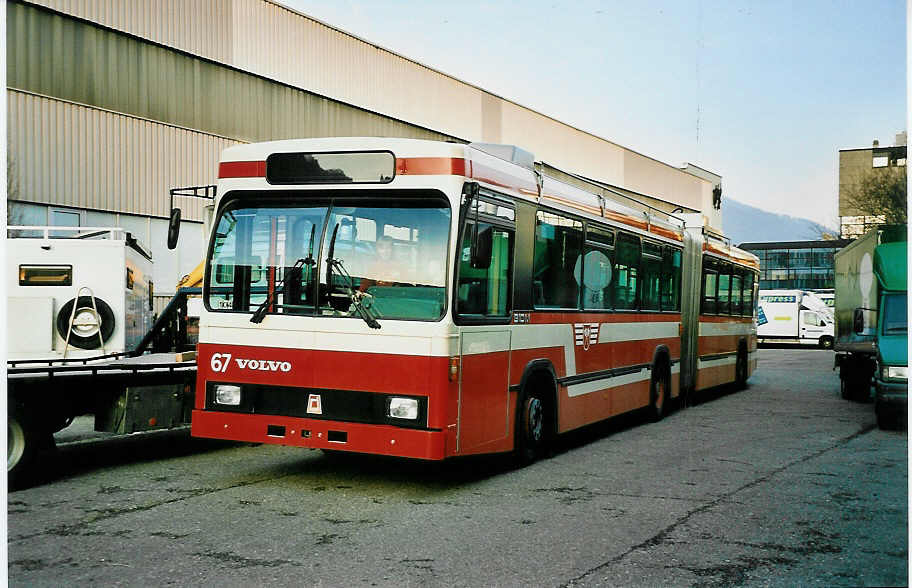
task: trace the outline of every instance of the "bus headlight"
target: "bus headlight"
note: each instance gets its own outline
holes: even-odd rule
[[[883,368],[882,374],[884,379],[908,379],[908,366],[889,366]]]
[[[217,404],[237,406],[240,404],[241,398],[241,387],[236,385],[230,385],[220,384],[215,387],[215,401]]]
[[[418,400],[413,398],[392,397],[389,404],[388,415],[392,418],[414,420],[418,418]]]

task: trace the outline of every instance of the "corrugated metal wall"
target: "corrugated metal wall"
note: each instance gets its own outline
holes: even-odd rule
[[[646,157],[501,98],[303,16],[267,0],[223,0],[180,2],[173,0],[37,0],[40,4],[160,43],[407,122],[463,139],[514,143],[534,152],[538,157],[566,169],[616,185],[627,186],[688,207],[700,207],[704,190],[694,178],[674,167]],[[414,128],[401,123],[380,125],[382,129],[373,130],[377,121],[345,120],[362,118],[355,109],[331,107],[335,103],[308,105],[305,112],[330,117],[326,124],[297,125],[298,119],[269,119],[257,111],[276,105],[274,93],[251,82],[252,101],[240,95],[240,108],[214,100],[212,118],[195,112],[197,122],[214,124],[232,112],[239,132],[219,126],[203,126],[192,121],[175,121],[155,115],[175,114],[173,109],[152,102],[147,106],[154,112],[136,114],[248,140],[273,138],[361,134],[416,137]],[[173,53],[153,56],[132,47],[143,55],[124,54],[122,61],[98,64],[108,72],[112,66],[134,67],[145,76],[159,74],[155,83],[173,89],[182,84],[194,92],[213,88],[227,90],[239,87],[229,74],[210,75],[202,61],[196,66],[205,85],[197,85],[196,70],[185,78],[168,72],[178,58]],[[108,53],[101,39],[97,46],[101,55]]]
[[[213,183],[217,173],[217,163],[221,150],[238,142],[221,137],[20,91],[8,90],[8,134],[10,199],[80,208],[166,217],[169,204],[168,191],[171,187]],[[196,199],[183,199],[180,203],[186,220],[202,220],[202,203]]]
[[[230,63],[232,58],[233,0],[154,0],[150,2],[134,0],[29,0],[34,4],[47,7],[60,12],[95,22],[104,26],[129,33],[155,42],[225,63]]]
[[[130,114],[245,141],[327,136],[390,136],[447,140],[451,137],[259,77],[174,51],[25,4],[10,3],[7,12],[7,82],[10,87]]]

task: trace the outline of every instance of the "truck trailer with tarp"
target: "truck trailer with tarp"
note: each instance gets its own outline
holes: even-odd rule
[[[839,369],[842,395],[846,399],[866,400],[871,398],[873,382],[875,407],[879,425],[883,428],[895,425],[897,417],[905,413],[908,370],[907,341],[907,254],[906,225],[880,227],[870,231],[835,255],[836,365]]]

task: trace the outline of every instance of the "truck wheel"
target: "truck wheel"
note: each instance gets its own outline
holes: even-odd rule
[[[67,332],[70,328],[70,319],[75,304],[76,311],[73,317],[73,324],[69,339],[69,344],[82,349],[95,349],[99,347],[99,331],[103,340],[107,342],[113,333],[115,326],[115,318],[111,308],[104,300],[94,296],[95,304],[99,316],[97,321],[92,310],[92,296],[80,296],[78,300],[74,298],[65,303],[57,314],[56,327],[62,339],[67,340]]]
[[[824,336],[820,338],[818,343],[820,348],[827,350],[833,348],[833,338],[829,336]]]
[[[8,410],[7,433],[8,463],[8,485],[12,488],[24,486],[34,479],[37,469],[38,456],[40,452],[54,447],[53,434],[43,431],[33,423],[27,409],[10,396]]]
[[[841,395],[844,399],[859,402],[866,402],[870,399],[871,377],[873,373],[869,362],[857,360],[844,362],[840,367]]]
[[[899,416],[895,410],[891,410],[891,408],[880,403],[876,403],[875,406],[875,413],[879,430],[894,430],[898,428]]]

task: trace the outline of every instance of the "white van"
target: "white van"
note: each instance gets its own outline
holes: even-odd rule
[[[7,338],[8,360],[79,358],[129,351],[137,345],[152,326],[152,261],[150,252],[122,229],[112,228],[9,226],[6,244],[7,280]]]
[[[816,345],[825,349],[831,349],[834,342],[834,319],[832,310],[813,292],[802,290],[760,290],[759,295],[758,322],[758,342],[763,343],[794,343]]]

